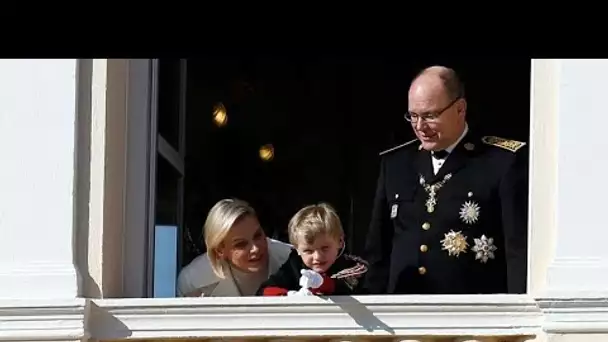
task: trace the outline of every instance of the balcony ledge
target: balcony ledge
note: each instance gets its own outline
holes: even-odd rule
[[[608,293],[590,294],[584,298],[569,297],[549,298],[538,299],[537,303],[545,318],[543,325],[544,332],[551,334],[600,333],[608,333]]]
[[[288,337],[403,336],[533,336],[540,332],[542,314],[534,300],[526,296],[386,296],[278,298],[249,297],[245,298],[145,299],[93,300],[92,315],[92,335],[99,339],[145,338],[230,337]]]
[[[85,324],[88,308],[86,299],[73,299],[71,300],[0,300],[0,341],[87,341],[89,337],[85,329]]]
[[[473,295],[469,296],[386,296],[279,298],[248,297],[242,298],[109,299],[37,300],[0,300],[0,341],[77,341],[143,338],[152,339],[235,337],[370,337],[406,337],[418,336],[431,337],[454,336],[537,336],[542,334],[597,333],[608,333],[608,296],[583,298],[567,297],[535,299],[525,295]]]

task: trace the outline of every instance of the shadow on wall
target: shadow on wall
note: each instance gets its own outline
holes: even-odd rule
[[[77,111],[76,120],[76,143],[75,150],[76,166],[75,181],[76,187],[74,199],[74,235],[76,254],[76,267],[79,274],[79,288],[81,297],[90,298],[101,298],[101,290],[89,272],[89,216],[91,164],[90,147],[91,149],[92,93],[93,60],[89,59],[77,59],[77,67],[76,88],[79,92],[76,97],[76,107]]]

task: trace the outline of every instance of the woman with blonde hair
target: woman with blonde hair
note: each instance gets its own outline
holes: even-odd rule
[[[255,211],[247,202],[237,199],[223,199],[216,203],[209,212],[204,227],[204,238],[207,252],[197,257],[189,264],[182,269],[178,278],[178,295],[184,297],[191,297],[210,296],[214,297],[237,296],[253,296],[262,282],[266,281],[271,274],[275,273],[288,258],[293,246],[282,242],[268,238],[261,227]]]

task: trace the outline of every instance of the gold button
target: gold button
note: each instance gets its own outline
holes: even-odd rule
[[[419,270],[419,274],[424,275],[426,272],[426,268],[424,267],[419,267],[418,272]]]
[[[428,246],[426,245],[421,245],[420,247],[420,251],[423,252],[427,252],[428,250]]]
[[[426,222],[422,225],[422,228],[425,230],[429,230],[430,228],[430,223]]]

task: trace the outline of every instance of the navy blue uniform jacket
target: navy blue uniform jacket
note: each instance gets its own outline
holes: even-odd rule
[[[479,136],[469,131],[448,157],[438,173],[434,175],[430,152],[421,149],[415,140],[381,154],[381,163],[371,221],[366,242],[365,257],[370,264],[364,287],[372,294],[463,294],[526,293],[527,257],[528,151],[525,143],[491,136]],[[430,211],[426,203],[434,192],[435,204]],[[432,185],[437,187],[433,192]]]

